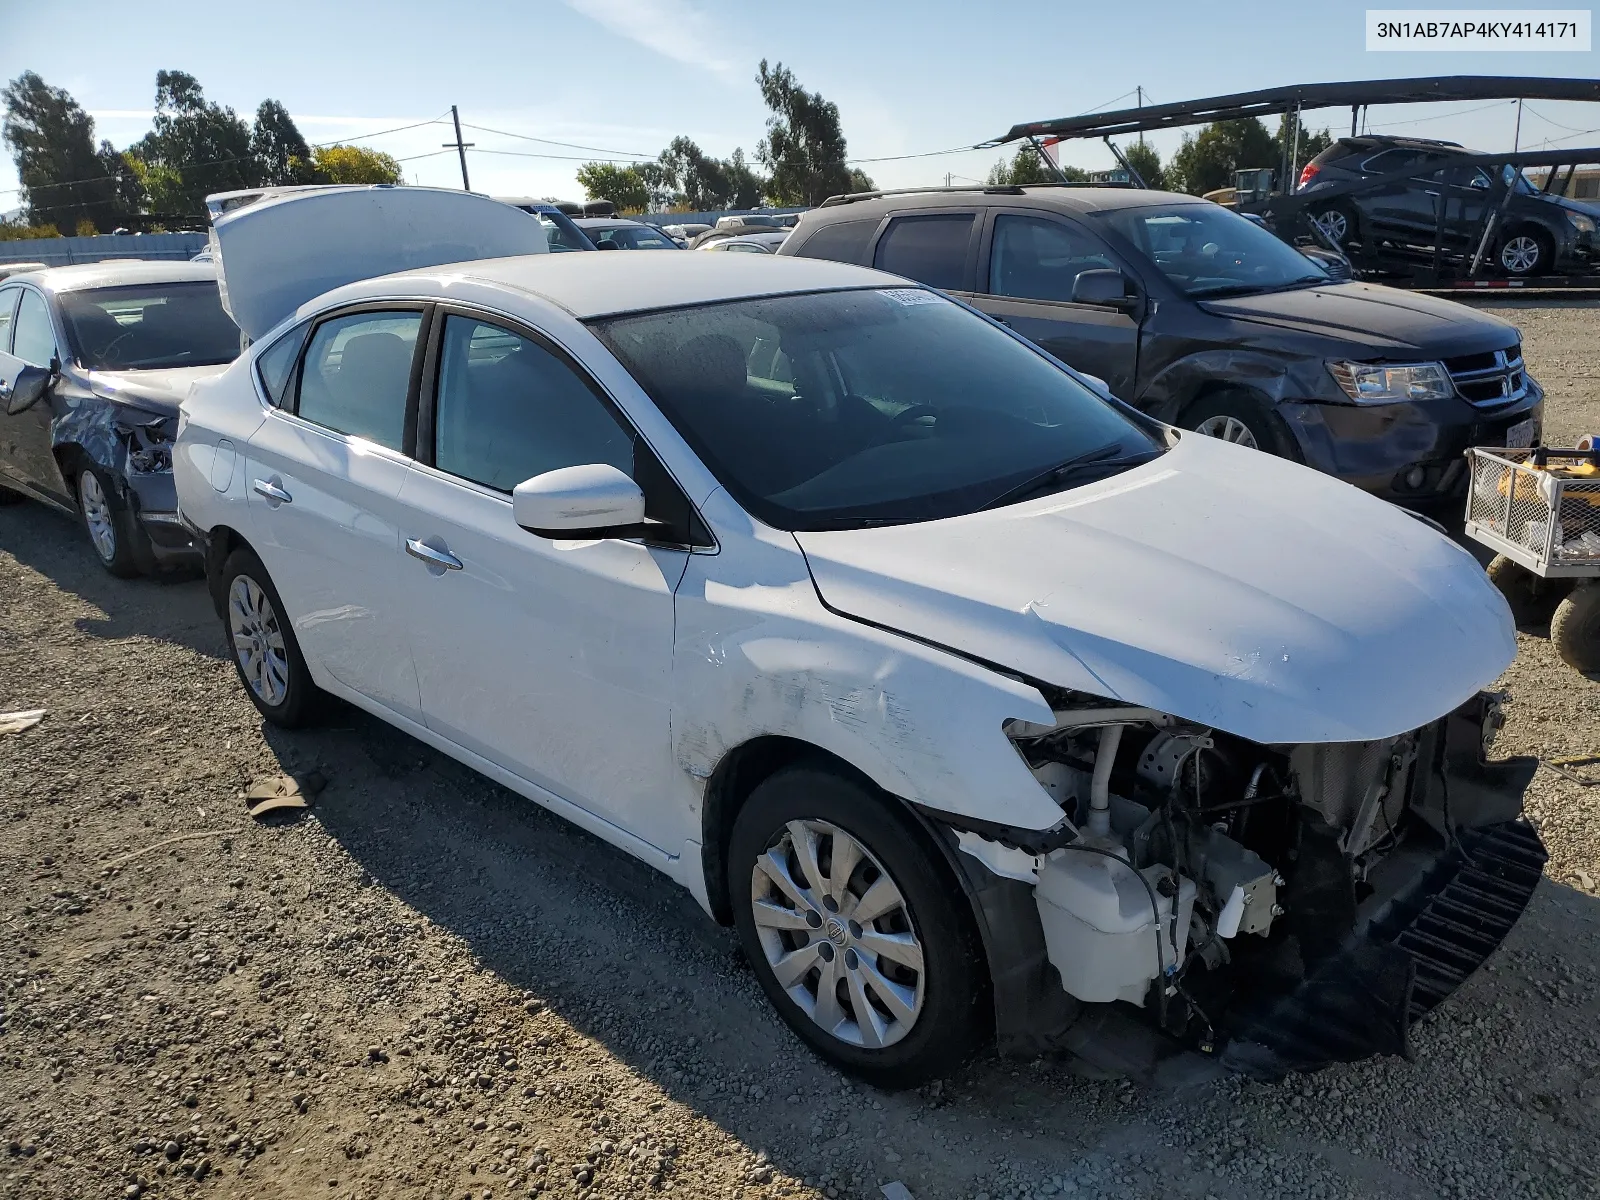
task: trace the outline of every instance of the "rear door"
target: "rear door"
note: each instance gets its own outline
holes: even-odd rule
[[[417,679],[407,639],[407,585],[416,581],[403,571],[398,498],[411,453],[422,331],[430,313],[424,305],[377,305],[326,316],[311,331],[288,407],[271,409],[248,445],[245,476],[257,548],[280,594],[305,656],[343,685],[408,719],[420,719]]]
[[[871,264],[880,270],[905,277],[968,300],[974,291],[974,263],[976,252],[979,212],[974,209],[952,209],[893,215],[877,239]]]
[[[984,242],[978,295],[973,298],[974,305],[1075,368],[1105,380],[1114,395],[1131,400],[1134,395],[1139,335],[1137,281],[1129,269],[1098,236],[1073,220],[1053,213],[993,212]],[[1076,303],[1072,299],[1075,282],[1083,270],[1119,270],[1134,293],[1129,307],[1115,308]]]
[[[13,421],[4,413],[21,364],[11,353],[11,334],[14,315],[21,291],[20,287],[0,287],[0,475],[16,481],[18,468],[16,464],[13,443]]]

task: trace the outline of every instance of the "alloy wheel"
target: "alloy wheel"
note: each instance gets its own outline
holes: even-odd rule
[[[235,578],[230,588],[228,602],[229,627],[236,655],[244,678],[259,700],[270,707],[281,706],[287,697],[289,681],[289,659],[278,617],[267,594],[256,581],[244,575]]]
[[[889,1047],[908,1035],[922,1011],[925,988],[924,952],[907,900],[879,860],[847,831],[822,820],[790,820],[752,869],[750,901],[757,934],[773,977],[800,1009],[828,1034],[850,1045],[871,1049]]]
[[[1257,438],[1248,425],[1237,417],[1224,414],[1219,414],[1207,418],[1198,423],[1194,432],[1254,449],[1260,448]]]
[[[1313,223],[1317,225],[1327,236],[1339,244],[1343,244],[1348,232],[1348,221],[1344,213],[1336,209],[1330,209],[1312,218]]]
[[[104,562],[111,563],[117,556],[117,534],[113,512],[98,477],[91,470],[82,472],[79,483],[80,502],[85,524],[96,552]]]
[[[1530,235],[1523,234],[1508,239],[1501,249],[1500,258],[1502,267],[1507,271],[1514,274],[1527,274],[1532,272],[1539,263],[1542,253],[1538,240]]]

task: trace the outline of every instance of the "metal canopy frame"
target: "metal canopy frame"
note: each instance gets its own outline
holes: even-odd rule
[[[1600,80],[1593,79],[1504,76],[1438,76],[1382,80],[1302,84],[1220,96],[1014,125],[1003,137],[981,144],[985,149],[1021,139],[1049,136],[1062,139],[1101,138],[1243,118],[1346,106],[1355,111],[1373,105],[1516,99],[1600,102]]]

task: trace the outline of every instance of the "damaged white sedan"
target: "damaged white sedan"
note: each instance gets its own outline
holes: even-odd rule
[[[907,1085],[947,1070],[988,1039],[1010,1054],[1066,1049],[1134,1073],[1201,1056],[1259,1075],[1408,1050],[1408,1030],[1496,949],[1533,893],[1545,852],[1519,810],[1533,761],[1485,759],[1499,716],[1490,686],[1515,653],[1508,608],[1471,557],[1427,525],[1338,481],[1215,439],[1183,435],[1115,402],[1024,340],[953,300],[883,274],[825,261],[758,256],[546,255],[468,195],[352,188],[265,200],[219,217],[214,229],[232,311],[255,345],[185,404],[175,466],[182,515],[208,544],[209,577],[245,687],[269,721],[299,725],[328,693],[359,706],[661,869],[737,932],[764,989],[795,1031],[823,1056],[880,1084]],[[456,235],[416,236],[441,215]]]

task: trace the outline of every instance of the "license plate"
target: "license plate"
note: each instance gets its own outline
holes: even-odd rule
[[[1508,428],[1505,435],[1505,447],[1510,448],[1520,448],[1531,447],[1534,443],[1537,433],[1537,423],[1533,418],[1518,423]]]

